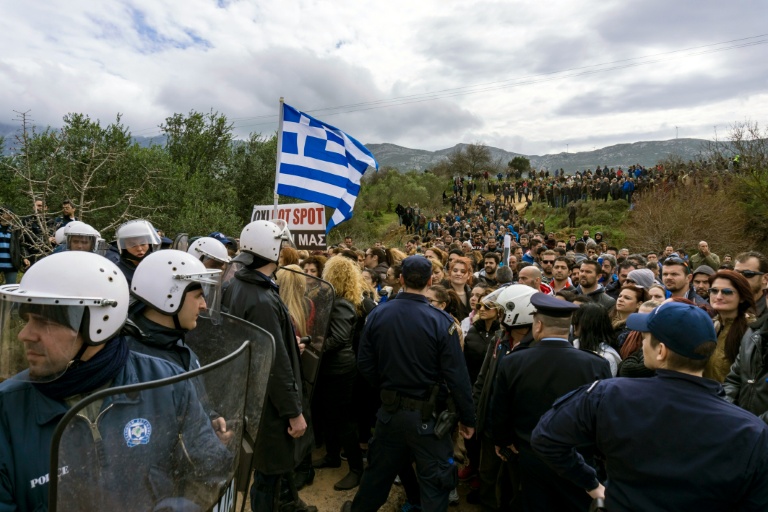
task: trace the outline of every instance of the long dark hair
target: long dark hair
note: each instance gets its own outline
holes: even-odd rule
[[[726,337],[724,349],[726,358],[731,362],[734,362],[739,352],[742,337],[748,328],[748,324],[746,316],[747,309],[754,308],[754,298],[749,283],[746,278],[739,273],[732,270],[719,270],[709,278],[710,287],[717,278],[729,280],[739,296],[738,313]]]
[[[573,327],[579,327],[579,335],[578,337],[580,349],[594,352],[600,352],[600,344],[605,343],[618,351],[617,342],[614,336],[614,330],[607,310],[599,304],[595,303],[584,303],[574,313],[572,320]]]

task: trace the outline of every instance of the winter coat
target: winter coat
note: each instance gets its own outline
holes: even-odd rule
[[[293,470],[311,448],[312,436],[309,431],[296,440],[288,434],[289,420],[303,413],[307,419],[309,408],[304,395],[299,351],[289,313],[279,296],[276,283],[264,274],[244,267],[237,271],[233,280],[228,283],[222,297],[222,306],[229,314],[243,319],[265,329],[275,338],[275,355],[268,385],[267,394],[258,435],[254,447],[254,466],[257,471],[269,475],[282,474]]]

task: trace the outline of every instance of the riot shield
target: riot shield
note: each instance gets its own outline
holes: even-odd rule
[[[185,252],[187,252],[189,245],[189,238],[188,234],[184,233],[179,233],[175,238],[171,248]]]
[[[307,397],[311,401],[318,375],[335,294],[332,285],[326,281],[306,274],[302,274],[306,281],[305,297],[306,301],[306,331],[300,334],[304,336],[308,336],[312,339],[306,346],[301,358],[303,379]],[[288,268],[281,267],[279,271],[299,273]]]
[[[219,360],[192,371],[164,378],[169,369],[154,358],[142,356],[128,359],[136,374],[160,379],[100,390],[74,405],[64,416],[56,428],[51,445],[49,507],[51,511],[135,510],[146,511],[231,511],[235,509],[236,493],[236,471],[245,422],[246,381],[250,372],[251,346],[247,340],[238,349]]]
[[[247,388],[246,427],[249,435],[255,440],[262,413],[270,372],[274,359],[274,338],[267,331],[251,323],[228,314],[220,314],[220,323],[214,324],[209,317],[200,315],[196,328],[188,332],[184,341],[197,355],[202,365],[206,365],[227,356],[236,348],[232,345],[247,340],[251,342],[250,361],[250,371],[246,378],[236,384],[238,388]]]
[[[267,331],[242,319],[226,314],[221,314],[215,325],[209,317],[199,316],[196,328],[186,334],[185,341],[198,356],[203,366],[229,354],[233,340],[249,340],[251,343],[249,376],[237,385],[246,391],[246,427],[241,445],[239,466],[237,472],[237,482],[236,491],[247,492],[250,479],[253,449],[260,424],[271,369],[274,359],[274,339]]]

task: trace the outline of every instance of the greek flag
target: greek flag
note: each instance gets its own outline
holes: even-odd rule
[[[361,178],[369,166],[378,169],[378,164],[371,153],[358,141],[341,130],[316,119],[283,103],[282,116],[282,146],[280,150],[276,192],[281,195],[302,199],[311,202],[316,202],[335,209],[327,226],[327,232],[335,226],[352,217],[352,212],[360,187]]]

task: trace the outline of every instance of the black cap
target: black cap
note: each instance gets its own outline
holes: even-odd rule
[[[530,303],[536,308],[536,312],[551,317],[570,317],[575,311],[579,309],[579,306],[570,302],[558,299],[552,296],[539,292],[537,292],[531,296]]]
[[[421,255],[412,255],[414,256],[409,256],[402,260],[402,274],[404,279],[408,279],[412,276],[419,276],[427,281],[432,274],[432,265],[431,260]]]

